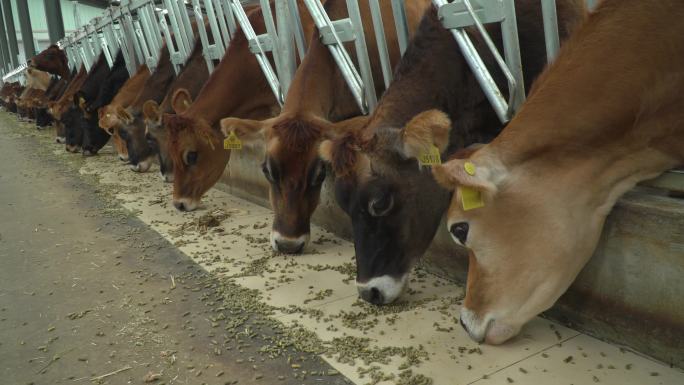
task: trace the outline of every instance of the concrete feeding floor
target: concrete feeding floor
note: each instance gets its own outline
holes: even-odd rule
[[[266,305],[270,317],[292,329],[300,330],[323,347],[321,357],[355,384],[429,384],[429,378],[435,384],[635,384],[684,384],[684,373],[634,353],[541,318],[534,319],[515,340],[502,346],[479,345],[471,341],[458,325],[459,306],[464,292],[463,287],[420,271],[415,271],[410,281],[410,289],[395,306],[373,307],[360,301],[354,285],[354,250],[352,244],[314,226],[312,230],[312,242],[299,257],[273,254],[268,243],[272,211],[213,188],[203,200],[201,209],[192,213],[180,213],[171,206],[171,185],[163,184],[153,168],[148,174],[136,174],[116,159],[111,148],[106,147],[98,157],[80,159],[76,169],[84,176],[97,176],[98,189],[110,191],[122,206],[213,275],[253,291],[254,298]],[[53,155],[58,158],[78,156],[64,152],[63,146],[54,145]],[[51,145],[51,132],[37,134],[37,140],[44,146]]]

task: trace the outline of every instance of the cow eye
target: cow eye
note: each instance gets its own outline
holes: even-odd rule
[[[372,216],[377,217],[385,216],[389,213],[393,206],[394,202],[393,196],[391,195],[386,195],[380,198],[375,199],[371,199],[369,203],[369,212]]]
[[[459,222],[451,225],[449,230],[453,239],[457,242],[464,246],[466,242],[468,234],[469,228],[469,224],[466,222]]]
[[[318,162],[314,169],[314,173],[310,179],[310,183],[312,187],[320,186],[324,181],[326,176],[326,170],[322,162]]]
[[[187,151],[185,157],[184,156],[186,165],[191,166],[195,165],[197,161],[198,155],[199,154],[195,151]]]

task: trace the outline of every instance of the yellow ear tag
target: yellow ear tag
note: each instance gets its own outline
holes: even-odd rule
[[[470,162],[465,162],[464,167],[465,170],[468,175],[474,176],[475,174],[476,168],[474,164]]]
[[[242,142],[237,136],[234,131],[231,131],[231,132],[228,137],[224,139],[224,149],[227,150],[241,150],[242,148]]]
[[[481,191],[469,187],[461,186],[458,189],[461,196],[462,207],[464,211],[468,211],[474,209],[480,208],[485,206],[482,196]]]
[[[424,166],[441,165],[441,157],[439,149],[436,146],[432,145],[429,152],[421,154],[418,159],[420,166]]]

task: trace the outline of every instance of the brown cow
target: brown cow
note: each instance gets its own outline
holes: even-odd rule
[[[684,22],[684,3],[679,1],[604,0],[582,28],[564,46],[555,62],[538,81],[520,112],[494,141],[475,152],[469,159],[456,159],[432,170],[441,185],[456,191],[448,215],[448,227],[459,230],[453,239],[469,250],[470,258],[466,296],[460,321],[473,340],[499,344],[518,334],[525,323],[552,305],[570,285],[596,248],[605,219],[620,196],[640,182],[684,163],[684,99],[680,96],[684,85]]]
[[[128,155],[132,170],[138,172],[145,172],[151,167],[153,160],[153,156],[140,151],[135,151],[134,147],[139,146],[146,146],[146,142],[144,138],[144,132],[145,128],[142,113],[142,108],[144,103],[149,100],[153,100],[157,102],[161,102],[165,96],[168,89],[175,77],[175,74],[167,46],[165,43],[160,52],[159,59],[156,70],[146,79],[140,91],[132,103],[125,108],[119,107],[116,111],[117,117],[120,122],[118,129],[118,133],[126,143]],[[133,155],[141,155],[140,157]]]
[[[195,98],[209,77],[209,72],[203,52],[203,47],[198,39],[195,45],[195,47],[182,71],[171,85],[161,105],[151,99],[143,104],[143,111],[145,126],[145,135],[149,146],[158,156],[161,177],[166,182],[173,182],[173,165],[168,153],[168,136],[166,131],[162,125],[162,114],[173,112],[171,101],[175,91],[182,88],[187,91],[191,98]]]
[[[47,72],[65,79],[71,79],[72,75],[69,70],[68,61],[65,53],[56,45],[52,45],[28,61],[29,68],[30,67]]]
[[[271,246],[278,251],[293,253],[301,251],[309,238],[311,216],[318,204],[322,182],[325,178],[325,168],[318,155],[318,143],[334,133],[331,122],[338,122],[360,115],[360,111],[328,49],[321,41],[318,32],[313,38],[309,52],[297,71],[280,115],[265,122],[247,121],[232,118],[224,119],[221,124],[224,135],[234,131],[238,133],[263,132],[267,139],[267,151],[263,171],[271,186],[270,199],[275,215],[271,235]],[[382,91],[381,68],[369,10],[368,1],[361,1],[360,6],[377,94]],[[412,34],[429,4],[429,0],[406,2],[406,12],[409,29]],[[384,22],[385,33],[392,65],[399,61],[400,55],[395,28],[392,22]],[[347,17],[346,2],[342,0],[330,0],[325,6],[332,19]],[[381,6],[385,21],[392,16],[391,2],[383,1]]]
[[[221,61],[200,91],[194,103],[187,90],[179,89],[174,93],[171,104],[177,115],[166,114],[162,115],[162,122],[168,133],[169,155],[172,160],[174,173],[174,205],[180,210],[195,210],[201,197],[221,176],[229,159],[230,151],[223,150],[223,136],[219,130],[219,120],[226,116],[235,116],[256,119],[263,119],[275,115],[279,107],[260,68],[256,59],[249,49],[249,44],[242,30],[238,29]],[[265,28],[260,8],[249,13],[248,18],[257,33],[265,33]],[[304,33],[311,33],[313,28],[310,19],[303,17]]]
[[[46,91],[51,81],[50,73],[30,67],[26,69],[26,87],[16,102],[19,114],[22,117],[31,117],[32,113],[32,109],[30,103],[33,98]]]
[[[142,89],[145,83],[151,74],[146,64],[142,64],[138,69],[134,75],[127,80],[109,105],[103,107],[98,110],[99,126],[111,135],[120,161],[128,162],[128,154],[125,142],[121,138],[118,131],[121,123],[118,116],[117,111],[121,108],[126,108],[131,105]]]

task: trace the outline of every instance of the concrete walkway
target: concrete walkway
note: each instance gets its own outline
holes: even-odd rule
[[[107,149],[98,157],[83,159],[51,143],[50,133],[40,133],[27,125],[17,125],[13,116],[0,112],[0,206],[4,207],[0,223],[0,376],[10,384],[83,382],[125,369],[101,380],[112,384],[145,383],[146,375],[162,374],[157,383],[178,384],[250,383],[263,384],[293,383],[338,384],[349,380],[358,384],[626,384],[684,384],[684,373],[678,370],[540,318],[531,322],[517,339],[500,347],[473,344],[456,324],[463,288],[419,271],[412,276],[409,291],[396,306],[373,307],[358,301],[354,284],[353,245],[314,227],[313,241],[302,256],[290,257],[271,253],[268,241],[271,211],[213,189],[197,213],[178,213],[170,203],[170,185],[164,185],[153,171],[147,174],[134,174]]]

